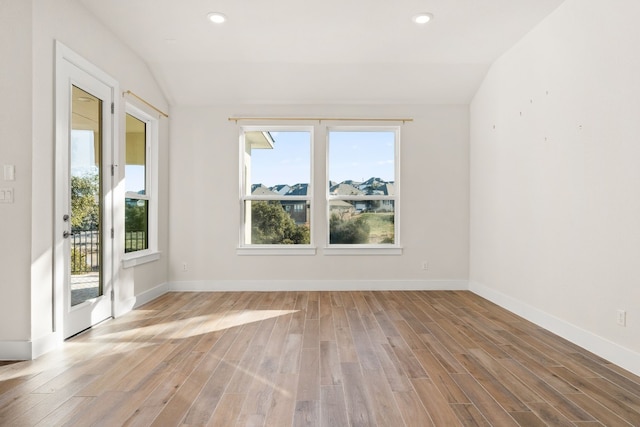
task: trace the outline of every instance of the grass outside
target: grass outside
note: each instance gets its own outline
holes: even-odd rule
[[[358,218],[362,218],[370,226],[369,243],[371,244],[390,243],[394,243],[394,214],[389,212],[390,213],[364,213],[352,217],[352,221]]]

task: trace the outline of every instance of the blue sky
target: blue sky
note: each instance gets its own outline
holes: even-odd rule
[[[125,191],[139,193],[143,190],[145,190],[145,167],[142,165],[125,165]]]
[[[280,184],[292,185],[298,183],[309,183],[310,179],[310,132],[290,132],[270,132],[275,142],[273,149],[253,149],[251,153],[251,177],[252,184],[260,183],[268,187]]]
[[[386,181],[394,181],[394,131],[358,132],[333,131],[330,134],[329,165],[330,163],[329,180],[340,182],[351,179],[357,181],[363,181],[375,176]],[[271,132],[275,142],[275,149],[258,149],[252,150],[251,172],[252,184],[260,183],[268,187],[280,184],[308,183],[310,179],[310,134],[306,132]]]
[[[332,131],[329,136],[329,181],[342,182],[346,180],[364,181],[372,177],[378,177],[385,181],[394,181],[394,141],[395,135],[393,131],[359,132]]]

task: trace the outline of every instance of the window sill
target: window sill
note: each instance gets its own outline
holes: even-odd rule
[[[133,267],[147,263],[159,260],[161,253],[156,251],[139,251],[141,252],[130,253],[126,254],[122,261],[123,268],[129,268]]]
[[[312,256],[316,254],[316,248],[311,246],[293,247],[290,245],[276,245],[268,246],[260,245],[262,246],[244,247],[238,247],[236,250],[236,255],[247,256]]]
[[[395,256],[402,255],[403,247],[374,247],[370,246],[364,247],[334,246],[330,247],[325,247],[323,250],[323,255],[332,256],[375,256],[379,255],[390,256]]]

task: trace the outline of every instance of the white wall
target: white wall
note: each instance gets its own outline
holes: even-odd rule
[[[16,0],[0,1],[0,182],[0,188],[13,188],[15,203],[0,205],[0,340],[17,341],[28,339],[30,334],[30,324],[28,316],[30,301],[29,279],[30,275],[30,259],[29,242],[31,238],[31,134],[31,70],[32,66],[31,47],[31,2]],[[15,165],[15,181],[4,181],[3,165]]]
[[[119,81],[121,90],[132,90],[165,110],[169,107],[145,63],[123,44],[83,7],[73,0],[42,1],[6,0],[0,3],[0,38],[2,99],[0,103],[1,131],[0,164],[16,164],[16,201],[14,205],[0,206],[2,243],[0,247],[0,267],[4,273],[0,290],[0,358],[4,345],[11,341],[29,343],[50,335],[52,331],[53,246],[54,168],[54,44],[57,39]],[[131,301],[133,297],[166,281],[167,251],[167,210],[168,196],[165,190],[160,196],[160,249],[166,253],[158,262],[131,269],[117,271],[120,287],[119,299]],[[160,120],[160,138],[161,188],[167,189],[168,121]],[[120,154],[119,165],[124,163],[124,126],[120,126]],[[123,123],[124,109],[122,94],[115,94],[120,114],[119,120]],[[120,168],[118,178],[122,180],[124,168]],[[5,237],[14,243],[10,245],[5,244]],[[4,141],[11,141],[7,147]]]
[[[345,281],[369,279],[391,281],[460,280],[466,285],[468,270],[468,106],[265,106],[239,106],[200,108],[172,108],[170,157],[171,193],[170,216],[170,281],[188,287],[203,281],[210,290],[225,281],[238,284],[243,281],[274,280]],[[248,116],[412,117],[414,121],[401,126],[401,160],[402,186],[401,239],[404,251],[402,256],[324,256],[321,251],[326,230],[324,223],[317,222],[317,237],[320,248],[316,256],[240,256],[235,254],[239,241],[239,170],[238,125],[228,121],[229,116]],[[324,197],[325,141],[314,140],[316,196]],[[313,209],[317,219],[324,216],[322,203],[316,203]],[[429,262],[428,272],[420,270],[423,259]],[[182,262],[188,263],[188,272],[182,271]]]
[[[494,64],[471,105],[471,193],[470,276],[472,289],[512,307],[556,331],[630,369],[640,373],[640,221],[640,31],[637,24],[640,3],[635,0],[568,0]],[[627,310],[627,327],[616,325],[617,309]]]

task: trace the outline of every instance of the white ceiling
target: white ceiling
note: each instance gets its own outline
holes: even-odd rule
[[[309,104],[385,103],[466,104],[471,100],[491,63],[565,0],[354,0],[143,0],[78,0],[146,61],[172,105],[212,105],[242,103]],[[410,18],[421,11],[434,14],[433,21],[423,26],[415,25]],[[229,20],[221,25],[211,24],[206,15],[213,11],[223,12]]]

